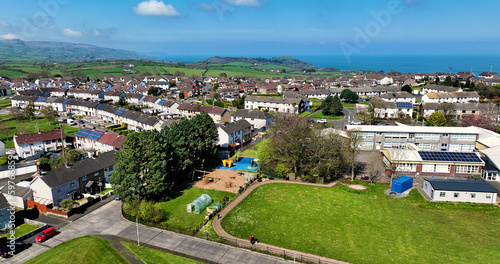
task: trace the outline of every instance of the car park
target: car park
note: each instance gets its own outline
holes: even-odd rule
[[[40,243],[54,236],[56,232],[54,228],[47,228],[39,234],[36,238],[36,242],[38,242]]]
[[[31,243],[18,242],[14,242],[16,243],[10,244],[10,243],[5,246],[0,250],[0,254],[3,258],[7,258],[11,257],[28,248],[31,246]]]
[[[320,119],[316,122],[318,123],[322,123],[323,124],[329,122],[325,119]]]
[[[64,118],[59,118],[58,121],[62,123],[66,122],[68,120]]]

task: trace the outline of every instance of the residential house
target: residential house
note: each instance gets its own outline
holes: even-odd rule
[[[71,113],[75,115],[88,116],[97,116],[97,110],[96,108],[99,104],[99,102],[81,100],[71,99],[66,102],[66,108],[68,113]]]
[[[454,92],[463,92],[463,91],[460,87],[456,87],[440,85],[431,84],[427,84],[422,88],[420,93],[422,94],[431,93],[436,93],[447,92],[449,93]]]
[[[0,191],[7,200],[10,205],[23,210],[26,209],[27,201],[28,200],[33,200],[33,196],[32,192],[30,188],[24,187],[18,185],[14,185],[11,188],[12,185],[6,185],[2,187]]]
[[[22,158],[26,158],[34,156],[38,153],[43,153],[51,151],[61,150],[64,144],[65,147],[66,143],[66,137],[63,131],[59,129],[55,130],[20,135],[14,134],[14,142],[16,153]]]
[[[12,91],[11,87],[10,87],[6,85],[0,85],[0,96],[3,96],[12,95]]]
[[[210,106],[206,106],[195,104],[191,104],[183,103],[177,108],[181,116],[185,117],[189,119],[200,113],[205,112],[213,119],[215,123],[229,123],[231,120],[231,116],[230,112],[226,109],[221,107]]]
[[[243,119],[235,122],[217,125],[218,134],[219,136],[219,140],[218,145],[222,147],[229,147],[232,145],[238,145],[251,138],[252,134],[252,126],[247,120]]]
[[[73,97],[73,98],[86,100],[99,101],[104,99],[104,91],[95,89],[76,89],[72,88],[74,89],[68,89],[67,94],[68,97]]]
[[[59,206],[61,201],[65,199],[71,199],[73,200],[81,194],[85,193],[89,193],[93,194],[101,190],[99,183],[103,184],[109,180],[109,177],[114,170],[114,165],[117,151],[110,151],[101,154],[94,158],[89,158],[75,162],[72,166],[58,168],[37,176],[31,181],[30,186],[33,192],[33,200],[38,203],[48,205]]]
[[[273,119],[272,115],[268,113],[261,110],[240,109],[236,113],[232,114],[231,115],[231,122],[236,122],[236,121],[244,119],[248,121],[252,126],[252,130],[255,130],[264,131],[270,128]]]
[[[497,81],[500,77],[500,75],[498,73],[492,72],[483,72],[477,77],[489,80],[497,79]]]
[[[454,119],[460,120],[466,118],[470,116],[477,116],[482,114],[486,114],[490,116],[498,123],[499,111],[499,107],[495,104],[486,103],[482,104],[478,103],[462,103],[458,104],[448,103],[423,103],[420,109],[421,113],[420,113],[424,118],[428,118],[432,114],[437,111],[440,111],[447,115],[451,115]]]
[[[383,101],[390,102],[408,102],[414,104],[416,101],[416,97],[413,95],[405,91],[403,91],[399,92],[387,93],[381,95],[380,97]]]
[[[121,148],[121,144],[126,140],[126,137],[115,133],[109,132],[104,132],[86,129],[80,129],[75,136],[74,147],[88,152],[93,153],[97,152],[102,153]]]
[[[9,208],[10,210],[10,205],[7,200],[3,195],[0,195],[0,230],[5,230],[3,229],[11,228],[10,217],[10,213]]]
[[[104,100],[111,100],[113,104],[119,102],[120,98],[121,98],[125,99],[125,95],[126,95],[124,91],[120,91],[117,90],[113,91],[108,91],[104,93]]]
[[[479,203],[496,204],[497,194],[497,190],[488,183],[483,181],[458,180],[450,179],[424,179],[423,187],[423,191],[430,197],[432,201],[468,202],[475,203]]]
[[[273,112],[278,112],[300,114],[306,110],[304,100],[301,98],[282,98],[278,97],[256,96],[250,96],[250,95],[245,98],[245,109],[252,109],[265,110]]]
[[[30,90],[18,90],[16,91],[18,95],[25,96],[41,96],[44,94],[38,89],[34,89]]]
[[[137,93],[127,93],[125,96],[126,99],[129,104],[138,105],[136,106],[142,105],[142,98],[145,97],[141,94]]]
[[[383,101],[381,100],[379,104],[374,104],[379,107],[375,107],[374,112],[376,113],[374,113],[377,118],[399,118],[408,117],[413,118],[413,104],[408,102],[391,102]]]
[[[422,103],[460,103],[479,102],[479,96],[477,92],[456,92],[448,93],[450,92],[432,93],[432,92],[426,94],[422,96]]]

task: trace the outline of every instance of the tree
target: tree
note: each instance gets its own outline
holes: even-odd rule
[[[24,111],[25,116],[31,120],[33,120],[33,119],[35,115],[34,103],[31,99],[30,101],[29,99],[28,104],[25,108]]]
[[[182,92],[179,92],[179,99],[184,99],[185,97],[185,96],[184,92],[180,91]]]
[[[214,93],[213,98],[215,99],[217,99],[221,96],[217,93]]]
[[[70,210],[77,204],[78,204],[78,203],[72,200],[68,199],[65,199],[60,202],[60,206],[65,210],[69,211]]]
[[[177,174],[176,168],[174,167],[173,156],[174,149],[168,144],[160,132],[153,130],[149,130],[136,133],[129,134],[122,145],[122,151],[119,152],[115,162],[116,169],[111,178],[111,183],[113,184],[118,196],[126,202],[143,199],[149,201],[158,201],[170,197],[174,183],[173,180]]]
[[[125,96],[120,96],[120,97],[118,101],[115,105],[119,107],[122,106],[127,106],[129,103],[126,101]]]
[[[469,79],[467,79],[466,84],[465,82],[464,88],[470,88],[471,87],[471,83]]]
[[[227,73],[223,72],[222,71],[219,75],[219,77],[227,77]]]
[[[342,140],[339,135],[332,130],[324,130],[314,128],[311,133],[312,137],[309,146],[310,150],[306,154],[304,158],[307,159],[306,167],[309,173],[313,176],[318,175],[316,176],[323,177],[329,181],[333,180],[334,178],[341,177],[347,169],[345,157],[342,151]]]
[[[55,112],[52,106],[49,105],[41,109],[41,112],[47,121],[50,126],[51,120],[55,118]]]
[[[451,76],[447,76],[445,79],[445,82],[444,80],[443,85],[448,86],[452,86],[453,82]]]
[[[321,104],[320,108],[322,109],[322,113],[325,115],[330,115],[332,114],[331,110],[333,102],[333,97],[330,95],[328,95],[323,101]]]
[[[148,90],[147,94],[150,95],[154,96],[158,96],[159,94],[159,89],[157,87],[151,86]]]
[[[354,92],[349,89],[343,89],[340,95],[340,99],[343,99],[348,102],[355,102],[359,100],[359,96]]]
[[[460,86],[460,82],[457,80],[456,79],[453,83],[453,87],[459,87]]]
[[[169,86],[170,88],[178,86],[177,85],[177,84],[175,80],[171,80],[170,82],[169,80]]]
[[[397,171],[401,171],[400,165],[402,161],[406,160],[407,156],[409,152],[406,150],[402,148],[393,148],[387,151],[389,156],[388,158],[389,162],[388,166],[391,172],[390,175],[390,185],[392,188],[392,181],[397,178],[398,174]]]
[[[435,82],[436,85],[439,85],[440,81],[439,77],[436,77]]]
[[[368,177],[370,181],[373,185],[381,176],[382,174],[379,168],[383,166],[381,161],[380,152],[378,151],[371,151],[369,161],[367,165],[368,169]]]
[[[449,126],[454,126],[455,124],[455,117],[454,115],[455,105],[456,104],[444,102],[446,103],[441,103],[439,106],[439,110],[442,112],[446,119],[446,125]]]
[[[239,97],[235,100],[234,100],[231,102],[232,106],[237,108],[238,109],[243,109],[244,107],[244,106],[246,95],[242,95],[244,96],[237,96]]]
[[[479,115],[475,115],[469,116],[463,119],[462,122],[462,127],[475,126],[479,127],[493,131],[496,131],[495,121],[486,113],[480,113]]]
[[[413,90],[411,86],[407,84],[405,85],[401,88],[401,91],[405,91],[411,94],[412,94]]]
[[[332,115],[340,115],[342,114],[343,106],[341,102],[339,97],[336,94],[333,98],[330,113],[331,111]]]
[[[428,125],[433,126],[446,126],[447,122],[446,118],[442,112],[441,111],[437,111],[433,113],[432,113],[427,120]]]
[[[359,145],[361,141],[361,137],[359,136],[358,131],[348,131],[348,135],[349,137],[345,146],[346,158],[349,164],[350,164],[351,174],[351,180],[353,181],[355,176],[356,160],[357,156],[359,153]]]

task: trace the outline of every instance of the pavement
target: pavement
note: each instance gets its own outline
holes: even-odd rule
[[[291,263],[278,257],[263,254],[214,242],[169,231],[142,225],[138,225],[139,233],[139,240],[141,245],[156,247],[170,252],[190,256],[207,263],[255,263],[270,264]],[[55,236],[42,243],[35,243],[30,248],[7,260],[7,263],[23,263],[51,248],[71,239],[87,235],[109,235],[127,239],[137,241],[137,228],[136,224],[123,218],[121,214],[121,202],[112,200],[91,212],[60,228]]]

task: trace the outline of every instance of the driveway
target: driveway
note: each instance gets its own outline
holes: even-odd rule
[[[269,263],[291,263],[280,258],[253,252],[247,250],[234,247],[172,232],[156,228],[139,225],[139,232],[140,244],[145,243],[172,251],[219,263],[260,263],[264,264]],[[112,201],[107,204],[65,226],[58,230],[58,234],[52,238],[40,244],[36,244],[12,258],[8,259],[8,263],[23,263],[32,258],[53,247],[71,239],[87,235],[114,235],[134,240],[137,240],[136,225],[122,218],[121,213],[121,202],[117,201]]]

